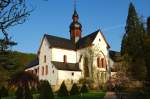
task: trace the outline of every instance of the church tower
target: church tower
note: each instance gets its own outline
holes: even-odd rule
[[[73,20],[71,24],[70,25],[70,38],[72,42],[77,43],[80,38],[81,38],[82,26],[78,21],[79,17],[77,12],[75,8],[72,18]]]

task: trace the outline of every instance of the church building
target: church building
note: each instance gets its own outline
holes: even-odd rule
[[[82,35],[82,26],[79,21],[79,16],[75,8],[72,18],[72,21],[70,25],[70,31],[69,29],[70,35],[70,39],[54,36],[49,34],[45,34],[42,39],[39,49],[38,48],[37,58],[30,63],[29,63],[27,69],[26,67],[25,71],[29,71],[37,75],[40,81],[41,80],[48,80],[51,85],[59,85],[64,81],[69,81],[77,83],[79,79],[85,78],[86,79],[91,79],[96,81],[99,80],[105,82],[109,79],[109,70],[110,72],[109,65],[109,49],[110,47],[105,38],[103,34],[100,30],[97,30],[84,37]]]

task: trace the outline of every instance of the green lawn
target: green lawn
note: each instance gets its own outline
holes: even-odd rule
[[[63,97],[59,97],[56,95],[55,94],[55,99],[103,99],[104,95],[105,97],[105,92],[99,92],[91,91],[88,93],[86,93],[81,96],[82,95],[78,95]],[[1,99],[15,99],[15,96],[11,97],[7,97]],[[35,98],[39,95],[33,95],[34,99],[37,99]]]
[[[90,93],[86,93],[81,96],[82,95],[77,95],[64,97],[60,97],[56,96],[55,99],[103,99],[104,95],[105,97],[105,92],[88,92]]]

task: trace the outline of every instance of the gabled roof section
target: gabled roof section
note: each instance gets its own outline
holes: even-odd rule
[[[35,59],[28,64],[27,65],[26,69],[29,68],[39,65],[39,59],[37,58]]]
[[[45,35],[45,36],[47,39],[50,45],[50,47],[62,48],[63,49],[75,50],[76,49],[75,45],[71,40],[63,38],[50,35],[46,34]]]
[[[93,40],[95,39],[99,31],[99,30],[96,31],[82,38],[78,41],[76,46],[78,50],[79,49],[84,48],[92,45]]]
[[[73,71],[81,71],[79,67],[79,63],[68,63],[60,62],[52,61],[52,63],[56,68],[56,69],[60,70]]]
[[[115,62],[119,62],[123,60],[121,56],[121,53],[119,52],[110,50],[109,53],[110,58]]]

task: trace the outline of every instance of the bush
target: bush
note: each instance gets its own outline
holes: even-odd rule
[[[23,88],[19,86],[17,89],[15,95],[16,93],[16,99],[23,99]]]
[[[8,95],[8,90],[3,86],[0,91],[0,97],[7,97]]]
[[[26,84],[25,86],[24,93],[25,98],[23,99],[33,99],[31,91],[29,88],[30,87]]]
[[[71,87],[70,95],[78,95],[79,94],[79,90],[77,84],[73,84],[72,89]]]
[[[63,96],[68,96],[68,94],[69,96],[68,91],[64,82],[61,84],[59,91],[58,89],[58,96],[62,97]]]
[[[37,94],[38,92],[37,93],[37,88],[35,88],[34,85],[31,89],[31,93],[33,94]]]
[[[40,94],[39,99],[54,99],[54,95],[53,94],[52,89],[48,81],[41,81],[40,84]]]
[[[87,93],[88,92],[88,88],[87,88],[86,84],[83,84],[81,88],[80,93]]]

